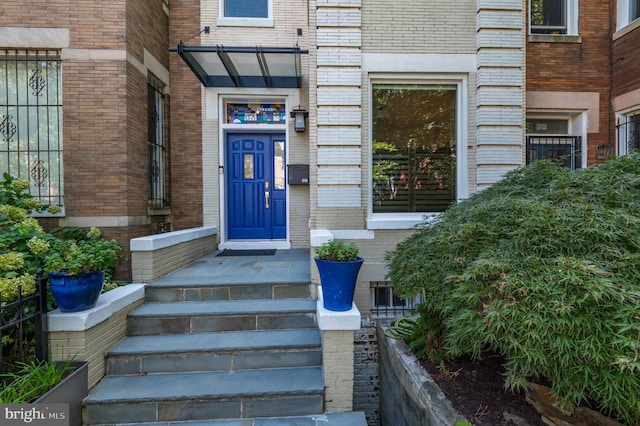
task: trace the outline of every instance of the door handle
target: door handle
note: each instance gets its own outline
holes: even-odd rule
[[[269,191],[265,191],[265,208],[267,209],[271,208],[269,206],[269,201],[270,193]]]

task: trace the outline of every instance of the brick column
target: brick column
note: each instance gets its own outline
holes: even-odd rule
[[[325,411],[342,412],[353,411],[354,361],[354,330],[360,329],[361,315],[354,303],[351,310],[343,312],[328,311],[323,307],[322,294],[322,288],[318,287],[317,315],[318,325],[322,333],[322,351],[325,394]]]

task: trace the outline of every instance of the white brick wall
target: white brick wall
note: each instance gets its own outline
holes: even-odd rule
[[[361,100],[361,89],[357,88],[347,88],[343,87],[337,88],[332,87],[328,88],[323,87],[319,87],[317,93],[317,101],[318,105],[338,105],[342,106],[355,105],[359,105]]]
[[[347,107],[323,107],[319,106],[317,110],[317,121],[319,126],[326,125],[361,125],[361,111],[359,106]]]
[[[318,9],[316,16],[318,26],[326,26],[339,27],[343,26],[352,27],[359,27],[361,24],[361,11],[358,9],[345,10],[337,9]]]
[[[318,129],[317,142],[317,146],[326,145],[361,145],[361,129],[358,127],[347,127],[333,126],[329,127],[327,126]]]
[[[359,148],[352,148],[344,147],[334,148],[320,147],[318,150],[318,165],[359,165],[361,162],[361,153]]]
[[[318,176],[317,181],[319,185],[339,185],[347,183],[354,185],[361,185],[361,170],[358,168],[334,167],[323,167],[318,169]]]
[[[502,178],[507,171],[524,164],[524,151],[523,147],[525,114],[524,110],[525,94],[525,13],[524,0],[477,0],[477,74],[477,111],[476,115],[477,135],[477,149],[476,154],[477,174],[476,181],[479,188],[485,187]]]
[[[362,59],[360,50],[354,48],[350,49],[346,48],[319,48],[317,54],[317,62],[318,66],[360,66]]]
[[[317,69],[317,83],[319,87],[326,85],[337,86],[359,86],[361,83],[361,72],[359,68],[325,68]]]

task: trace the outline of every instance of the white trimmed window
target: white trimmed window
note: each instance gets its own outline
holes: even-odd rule
[[[618,17],[617,28],[619,29],[624,27],[630,24],[636,20],[640,18],[640,0],[618,0]]]
[[[372,212],[374,216],[379,214],[436,213],[444,211],[460,197],[459,158],[458,146],[459,136],[459,84],[449,83],[373,82],[371,90],[371,127],[372,131],[371,156]]]
[[[219,15],[217,24],[221,26],[244,26],[273,27],[273,13],[272,8],[273,4],[273,0],[220,0],[219,5]]]
[[[624,155],[636,150],[640,150],[640,110],[636,110],[626,114],[620,115],[617,121],[617,131],[618,153],[620,155]]]
[[[530,34],[555,35],[578,35],[578,0],[530,0],[529,7],[530,7],[529,22]]]

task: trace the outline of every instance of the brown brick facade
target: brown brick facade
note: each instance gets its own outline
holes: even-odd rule
[[[613,46],[612,61],[613,65],[612,70],[612,93],[614,97],[631,91],[640,89],[640,78],[637,77],[640,70],[640,27],[638,27],[614,41]]]
[[[599,92],[599,133],[588,133],[588,149],[587,164],[591,165],[599,161],[596,157],[596,146],[609,143],[613,137],[608,130],[610,104],[609,93],[610,77],[609,56],[609,4],[600,0],[581,0],[579,4],[579,14],[578,31],[581,42],[527,42],[527,51],[526,86],[528,91],[587,92]]]
[[[94,1],[48,0],[44,1],[4,1],[0,15],[0,27],[32,28],[35,35],[39,29],[65,29],[69,35],[69,45],[62,48],[64,175],[66,216],[61,224],[75,224],[74,220],[100,227],[107,238],[115,238],[127,249],[131,238],[148,234],[152,231],[151,220],[147,216],[147,169],[148,159],[147,136],[147,74],[145,52],[165,69],[169,69],[168,34],[168,17],[161,0],[138,0]],[[129,279],[131,270],[126,262],[118,272],[118,278]],[[0,48],[32,48],[27,40],[20,40],[19,46],[5,45],[0,40]],[[55,226],[52,220],[47,220],[47,225]]]
[[[175,53],[170,55],[171,83],[173,94],[171,101],[171,124],[172,166],[171,170],[172,180],[172,209],[174,230],[178,230],[202,225],[203,198],[202,191],[202,120],[201,101],[202,91],[201,84],[179,56]],[[169,44],[174,47],[182,40],[189,40],[189,44],[199,44],[199,37],[190,38],[200,30],[200,0],[177,0],[171,2]]]

